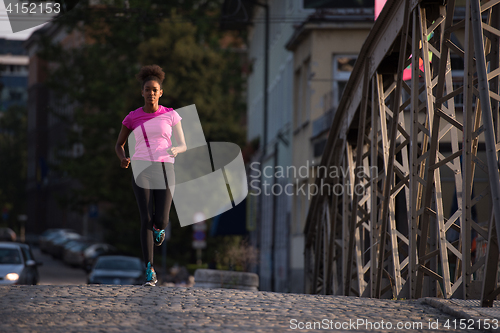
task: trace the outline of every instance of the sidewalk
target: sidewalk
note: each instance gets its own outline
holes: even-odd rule
[[[434,299],[412,300],[385,300],[354,297],[293,294],[260,291],[256,292],[227,289],[209,289],[174,287],[151,287],[102,285],[40,286],[0,286],[0,332],[222,332],[316,332],[320,331],[387,332],[451,332],[483,331],[471,328],[459,329],[460,319],[454,316],[470,315],[473,320],[498,318],[499,309],[477,309],[471,301],[441,300]]]

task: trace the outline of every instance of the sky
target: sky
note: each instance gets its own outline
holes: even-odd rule
[[[36,27],[15,33],[13,33],[11,28],[5,8],[4,1],[0,1],[0,38],[12,39],[19,40],[24,40],[28,39],[32,32],[38,29],[44,25],[40,25]]]

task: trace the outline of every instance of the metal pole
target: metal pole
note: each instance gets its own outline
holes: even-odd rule
[[[276,256],[275,252],[276,246],[277,224],[278,214],[277,203],[278,205],[278,196],[274,195],[273,198],[273,209],[272,231],[271,254],[271,290],[276,292],[276,279],[275,275],[276,267]],[[278,156],[279,142],[276,140],[274,147],[274,166],[276,167],[278,160]],[[278,180],[276,176],[276,171],[273,174],[273,182],[275,185],[278,184]]]
[[[246,0],[253,4],[264,8],[265,12],[265,26],[264,39],[265,43],[264,48],[265,52],[264,57],[264,90],[263,121],[262,150],[262,155],[264,160],[266,154],[267,134],[268,103],[268,78],[269,56],[269,5],[252,0]]]
[[[197,266],[201,268],[202,264],[202,252],[201,248],[198,248],[197,251]]]
[[[260,167],[261,175],[260,179],[261,191],[261,197],[262,195],[262,186],[264,178],[263,173],[263,166],[267,151],[266,152],[267,138],[267,129],[268,107],[268,78],[269,56],[269,8],[268,4],[264,4],[253,0],[246,0],[256,5],[263,7],[265,11],[265,34],[264,38],[265,42],[264,67],[264,87],[263,124],[263,129],[262,142],[259,144],[262,148],[262,154],[260,158]],[[258,219],[257,236],[260,235],[262,223],[262,213],[263,201],[260,196],[258,205],[259,207],[259,214],[260,218]],[[258,236],[258,242],[257,247],[260,248],[260,240]]]
[[[267,155],[266,154],[267,136],[267,129],[268,107],[268,78],[269,56],[269,9],[268,5],[262,5],[265,10],[265,48],[264,71],[264,98],[263,121],[263,127],[264,125],[263,132],[264,130],[263,137],[263,156]]]
[[[83,224],[82,222],[83,228],[83,236],[87,237],[88,235],[88,219],[89,215],[88,206],[87,206],[84,211],[83,220]]]
[[[496,231],[498,239],[500,239],[500,181],[498,171],[498,161],[496,152],[496,148],[492,114],[486,70],[481,17],[479,0],[470,0],[473,36],[476,61],[476,65],[478,76],[478,86],[483,116],[483,125],[485,129],[485,141],[488,170],[492,199],[492,203],[495,216]]]
[[[167,275],[168,277],[167,270],[167,239],[165,239],[162,245],[162,262],[163,278],[163,282],[166,282],[167,280]]]

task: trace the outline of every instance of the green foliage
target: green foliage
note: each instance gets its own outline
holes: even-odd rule
[[[238,68],[236,64],[237,58],[228,51],[213,49],[197,42],[195,36],[198,28],[191,23],[178,20],[178,15],[172,12],[172,20],[165,20],[159,24],[159,36],[148,39],[139,45],[139,61],[143,64],[157,64],[164,69],[166,76],[163,85],[164,94],[162,100],[165,104],[176,108],[192,104],[196,105],[207,141],[219,141],[230,140],[243,146],[244,138],[241,128],[241,118],[244,107],[241,103],[241,96],[234,92],[235,88],[240,89],[242,84],[239,73],[233,70]]]
[[[68,48],[45,39],[41,39],[42,49],[38,54],[52,64],[47,83],[61,104],[51,111],[66,123],[67,140],[61,143],[60,152],[67,151],[77,144],[83,144],[84,153],[76,158],[67,154],[60,154],[56,165],[50,167],[56,171],[78,181],[80,185],[62,203],[80,210],[90,203],[105,203],[107,209],[101,216],[101,221],[114,245],[124,251],[138,252],[139,213],[131,187],[132,173],[130,169],[121,169],[114,148],[123,118],[131,111],[143,105],[139,83],[134,77],[142,65],[159,64],[166,73],[160,105],[177,108],[196,103],[207,141],[228,141],[243,145],[245,136],[242,126],[245,106],[241,98],[243,83],[236,54],[220,49],[216,41],[220,39],[221,33],[213,23],[221,1],[147,1],[129,0],[130,9],[126,10],[119,6],[98,10],[82,6],[62,17],[60,22],[70,30],[83,32],[89,42],[77,48]],[[172,238],[168,246],[168,254],[178,256],[180,265],[192,260],[191,245],[192,229],[180,227],[174,209],[171,210]],[[71,116],[59,111],[69,107],[73,110]]]
[[[224,236],[217,251],[215,260],[216,260],[218,270],[219,269],[233,270],[249,272],[252,265],[259,263],[259,253],[257,249],[250,245],[247,239],[245,239],[241,236]]]
[[[27,164],[27,109],[22,106],[13,105],[4,112],[0,113],[0,155],[2,158],[2,165],[0,175],[0,210],[7,209],[9,213],[7,224],[17,230],[15,226],[17,222],[17,215],[21,214],[25,214],[25,203]]]

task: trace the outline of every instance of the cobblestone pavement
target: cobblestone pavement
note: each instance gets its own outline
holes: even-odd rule
[[[459,331],[453,327],[453,317],[419,301],[399,301],[339,296],[329,296],[245,291],[226,289],[208,289],[173,287],[114,286],[107,285],[95,286],[40,286],[12,286],[0,287],[0,332],[211,332],[308,332],[325,330],[328,326],[332,331],[385,332],[399,332],[397,324],[415,328],[407,331],[425,331],[442,332]],[[448,320],[449,328],[444,327]]]

